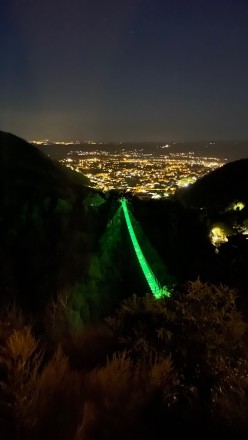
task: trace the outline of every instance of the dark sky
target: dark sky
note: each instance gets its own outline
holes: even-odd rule
[[[0,0],[0,129],[13,132],[27,139],[48,138],[52,139],[139,140],[160,140],[241,139],[248,138],[248,0],[25,0]]]

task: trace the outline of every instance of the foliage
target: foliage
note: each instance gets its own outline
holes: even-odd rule
[[[69,304],[70,292],[68,289],[64,289],[57,294],[57,296],[49,301],[46,307],[45,315],[44,320],[44,326],[48,337],[53,341],[58,343],[62,338],[68,324],[68,321],[70,310]]]
[[[117,336],[119,349],[125,348],[134,361],[141,359],[147,363],[151,357],[158,357],[171,356],[175,366],[180,372],[185,382],[189,388],[195,387],[200,398],[211,393],[211,389],[223,373],[220,369],[220,358],[231,360],[236,365],[238,358],[246,357],[244,339],[247,326],[237,309],[235,302],[236,296],[235,292],[222,285],[218,286],[211,285],[197,281],[187,283],[183,293],[174,293],[171,298],[164,298],[157,300],[149,295],[142,298],[135,296],[125,301],[114,317],[107,319],[107,323]]]
[[[1,381],[1,405],[6,404],[11,407],[16,421],[17,431],[23,434],[32,436],[38,432],[43,432],[52,409],[53,418],[57,412],[56,409],[60,408],[59,416],[66,405],[63,399],[64,404],[61,409],[61,396],[60,394],[67,384],[73,385],[69,371],[68,359],[64,355],[59,346],[52,358],[46,363],[44,363],[44,351],[41,347],[41,342],[32,335],[30,327],[25,327],[21,330],[13,330],[0,350],[0,367],[6,372]],[[77,380],[77,388],[81,382]]]
[[[124,301],[113,317],[107,318],[105,325],[74,330],[68,323],[70,304],[68,291],[62,292],[48,310],[46,318],[51,330],[38,339],[33,334],[30,326],[25,325],[26,320],[16,306],[9,309],[9,316],[2,316],[2,323],[6,322],[8,330],[0,342],[0,431],[6,410],[11,411],[12,425],[17,427],[16,439],[23,438],[40,440],[47,438],[66,440],[89,440],[121,438],[144,439],[158,436],[161,430],[173,428],[176,436],[182,428],[186,433],[199,436],[203,428],[209,435],[218,432],[239,435],[248,432],[247,420],[248,400],[248,359],[246,353],[246,324],[236,307],[236,293],[225,286],[216,286],[203,283],[199,280],[187,283],[182,290],[174,293],[171,298],[156,299],[150,295],[143,297],[134,296]],[[13,321],[17,317],[16,328]],[[6,434],[6,438],[13,438]],[[62,342],[56,347],[58,341]]]
[[[12,398],[14,411],[19,424],[25,427],[32,427],[36,421],[32,414],[37,403],[39,391],[37,385],[38,378],[43,358],[44,353],[39,346],[39,342],[32,336],[30,327],[25,327],[21,330],[13,330],[5,344],[1,349],[0,362],[1,366],[5,368],[7,377],[6,380],[1,382],[2,389]]]
[[[0,342],[3,343],[14,329],[19,330],[23,329],[26,324],[27,324],[27,320],[22,311],[15,301],[11,302],[10,302],[3,306],[0,310]]]
[[[165,407],[173,404],[175,401],[177,382],[176,374],[173,370],[170,359],[165,359],[161,362],[152,363],[147,370],[141,363],[135,365],[125,351],[113,355],[112,359],[107,361],[106,366],[95,369],[86,376],[87,387],[86,392],[87,399],[84,405],[82,422],[78,427],[75,440],[81,440],[86,438],[93,439],[101,438],[106,439],[117,437],[123,439],[128,437],[133,439],[137,438],[137,433],[141,427],[146,424],[144,417],[145,412],[153,403],[153,394],[158,398],[157,391],[161,394]]]
[[[239,359],[234,365],[230,360],[219,357],[218,361],[220,364],[218,370],[222,372],[219,375],[219,380],[217,384],[213,389],[212,397],[214,410],[213,413],[216,419],[222,419],[225,426],[230,428],[234,425],[238,426],[243,429],[247,428],[248,394],[248,363],[247,359]]]
[[[74,368],[88,370],[101,365],[105,365],[107,357],[112,355],[114,351],[114,337],[108,326],[101,324],[93,325],[83,328],[78,331],[73,330],[70,328],[66,334],[63,334],[63,338],[60,340],[63,347],[63,351],[70,357],[70,363]]]

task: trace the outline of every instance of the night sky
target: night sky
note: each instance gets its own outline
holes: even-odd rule
[[[0,129],[12,132],[29,140],[42,138],[117,141],[136,141],[224,139],[228,140],[248,138],[248,0],[42,0],[0,0]]]

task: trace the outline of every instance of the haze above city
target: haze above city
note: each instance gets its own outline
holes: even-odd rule
[[[0,128],[27,139],[75,140],[92,139],[96,141],[156,141],[175,142],[205,140],[235,140],[248,139],[247,111],[248,107],[248,59],[247,55],[248,39],[248,4],[246,0],[176,0],[172,1],[162,0],[89,0],[69,0],[33,2],[29,0],[5,0],[1,3],[0,26],[0,52],[1,56],[0,87],[1,104],[0,111]]]

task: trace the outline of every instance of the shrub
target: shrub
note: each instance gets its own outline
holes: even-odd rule
[[[125,301],[113,318],[107,319],[107,323],[117,337],[119,350],[126,350],[134,361],[141,359],[147,364],[150,358],[159,360],[170,355],[175,367],[184,381],[185,389],[194,390],[193,394],[204,400],[211,400],[211,391],[225,372],[220,367],[219,358],[227,359],[230,364],[236,365],[240,358],[246,358],[246,352],[244,340],[247,325],[236,307],[236,292],[225,286],[209,285],[198,280],[186,284],[183,293],[174,293],[171,298],[156,299],[150,295],[142,298],[135,296]]]
[[[5,342],[7,338],[14,329],[19,330],[23,329],[26,324],[26,319],[24,316],[22,311],[15,301],[14,301],[10,303],[1,308],[0,315],[0,342],[3,343]]]
[[[40,341],[35,339],[31,332],[30,327],[25,327],[21,330],[13,330],[0,350],[0,365],[4,372],[1,383],[2,395],[2,405],[11,405],[12,411],[16,421],[17,431],[26,438],[37,438],[35,439],[52,438],[68,439],[73,437],[78,423],[83,402],[82,395],[82,379],[81,375],[71,373],[69,368],[68,359],[63,353],[60,345],[52,358],[45,364],[44,359],[44,351],[40,346]]]
[[[222,373],[219,378],[218,382],[212,391],[213,410],[214,419],[220,421],[225,426],[230,429],[236,429],[236,431],[243,431],[247,430],[248,395],[248,361],[244,359],[239,359],[233,366],[229,359],[224,359],[220,356],[219,361],[219,369]]]
[[[34,426],[36,422],[35,408],[36,408],[39,392],[37,385],[40,370],[43,359],[43,351],[40,347],[40,343],[32,336],[30,327],[25,327],[21,330],[14,330],[7,339],[5,345],[1,347],[0,356],[0,363],[6,372],[6,380],[1,382],[1,388],[12,398],[14,412],[17,420],[18,426],[26,429]]]
[[[40,374],[37,382],[38,396],[36,407],[37,422],[33,434],[33,438],[43,440],[44,438],[63,439],[72,439],[76,431],[80,418],[84,401],[83,384],[83,374],[76,372],[72,372],[69,367],[68,358],[64,355],[60,345],[51,360],[44,366]]]
[[[50,340],[56,344],[62,340],[64,334],[67,330],[68,326],[68,322],[70,310],[69,304],[70,294],[69,290],[66,289],[59,292],[56,297],[49,302],[46,308],[45,317],[45,330],[47,335]]]
[[[101,439],[113,438],[112,436],[120,431],[120,437],[122,438],[122,430],[126,428],[127,419],[126,412],[128,411],[131,416],[133,404],[131,394],[135,393],[134,386],[135,379],[133,375],[132,364],[131,360],[126,356],[126,352],[121,354],[114,355],[112,359],[107,361],[107,365],[101,368],[97,368],[88,373],[86,377],[86,400],[84,405],[82,422],[77,431],[76,440],[103,438]]]
[[[94,439],[102,438],[103,439],[115,438],[117,436],[122,439],[127,438],[131,438],[136,439],[139,433],[143,433],[141,438],[144,438],[144,428],[147,424],[145,414],[151,407],[156,399],[158,405],[162,407],[165,415],[169,407],[175,400],[176,392],[176,388],[178,384],[177,377],[173,370],[171,360],[167,359],[150,364],[149,368],[144,367],[142,362],[134,364],[125,351],[121,353],[114,354],[111,360],[108,360],[105,367],[97,368],[86,375],[86,382],[87,384],[85,394],[87,399],[84,404],[82,421],[78,428],[75,440]]]

